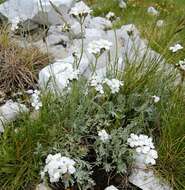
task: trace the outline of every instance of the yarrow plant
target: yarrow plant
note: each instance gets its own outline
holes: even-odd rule
[[[49,176],[50,183],[59,182],[60,178],[63,181],[66,187],[69,187],[71,181],[73,184],[73,180],[71,175],[73,175],[76,171],[75,165],[76,163],[75,161],[67,157],[63,156],[61,156],[61,153],[58,153],[54,155],[49,154],[47,157],[45,162],[46,164],[43,171],[41,171],[41,178],[44,179],[46,174],[50,175]]]
[[[112,130],[109,135],[105,129],[98,131],[98,137],[96,137],[96,141],[94,145],[94,149],[96,152],[96,157],[97,155],[96,161],[96,165],[99,166],[103,166],[106,172],[115,171],[116,169],[116,173],[118,173],[125,174],[127,167],[126,163],[128,163],[128,159],[130,159],[131,152],[128,147],[126,141],[126,140],[128,136],[127,131],[121,128],[120,128]]]
[[[90,86],[95,88],[97,92],[101,93],[99,94],[104,94],[103,85],[103,77],[102,77],[98,75],[94,75],[94,77],[93,75],[90,82]]]
[[[156,163],[156,159],[158,158],[158,154],[152,141],[152,138],[150,138],[146,135],[141,134],[139,135],[133,134],[133,132],[130,136],[127,141],[129,145],[131,148],[135,148],[136,153],[142,156],[144,156],[144,163],[148,165],[148,164],[155,165]]]
[[[97,75],[95,75],[91,78],[90,82],[90,86],[95,88],[95,90],[101,94],[104,94],[105,90],[104,92],[104,84],[106,84],[109,88],[111,92],[111,94],[114,94],[119,92],[121,86],[123,86],[123,82],[119,80],[114,78],[112,79],[105,78],[101,76]]]
[[[120,89],[121,86],[123,86],[123,82],[118,80],[119,79],[110,79],[112,80],[108,79],[105,79],[104,82],[105,83],[109,86],[110,89],[112,94],[118,93]]]

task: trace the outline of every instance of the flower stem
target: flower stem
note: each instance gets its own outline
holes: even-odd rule
[[[98,58],[99,57],[96,57],[95,62],[95,64],[93,64],[92,72],[92,76],[95,74],[97,66]]]
[[[81,44],[82,42],[81,47],[81,52],[79,60],[77,64],[77,70],[79,68],[81,60],[82,60],[83,53],[84,49],[84,45],[83,34],[83,23],[81,20],[80,22],[81,36]]]

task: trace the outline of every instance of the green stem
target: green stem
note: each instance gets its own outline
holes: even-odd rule
[[[92,75],[93,76],[95,74],[97,66],[98,58],[99,57],[96,57],[95,62],[95,64],[93,64]]]
[[[81,44],[82,42],[81,50],[81,54],[79,60],[77,64],[77,70],[79,68],[81,60],[82,60],[83,53],[84,49],[84,45],[83,34],[83,23],[81,20],[80,22],[81,36],[81,41],[82,39]]]

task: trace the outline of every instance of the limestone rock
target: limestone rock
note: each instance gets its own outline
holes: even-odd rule
[[[67,69],[71,70],[73,62],[74,62],[74,57],[72,56],[70,56],[66,58],[61,60],[58,60],[52,64],[49,65],[42,69],[39,74],[39,85],[41,89],[47,89],[50,91],[55,93],[62,92],[63,89],[67,87],[68,80],[68,76],[64,76],[64,71],[69,70]],[[79,67],[80,73],[83,73],[88,66],[89,65],[89,61],[85,55],[84,55],[81,60],[80,65],[80,69]]]
[[[8,100],[5,104],[0,107],[0,133],[4,131],[4,125],[8,122],[12,121],[12,120],[16,119],[17,116],[22,112],[27,112],[28,110],[25,105],[15,102],[11,101],[13,100]]]
[[[40,24],[58,24],[62,22],[62,21],[60,17],[53,8],[49,2],[49,0],[7,0],[7,1],[1,4],[0,7],[0,13],[7,17],[9,20],[9,22],[14,23],[17,18],[24,22],[25,21],[29,19],[33,19],[32,20],[37,22]],[[63,15],[64,18],[68,20],[69,18],[68,12],[74,2],[74,0],[52,0],[53,4],[58,8]]]
[[[108,20],[102,17],[94,17],[88,22],[90,23],[86,26],[89,28],[92,28],[104,30],[107,30],[112,28],[112,24],[111,21]]]
[[[154,172],[150,169],[141,169],[137,168],[139,169],[133,169],[132,172],[131,176],[129,177],[129,181],[136,186],[142,189],[143,190],[172,190],[172,188],[166,183],[156,176],[155,176]]]

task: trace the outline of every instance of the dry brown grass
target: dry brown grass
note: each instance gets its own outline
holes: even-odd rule
[[[23,48],[19,46],[15,42],[11,41],[11,38],[8,32],[3,30],[0,34],[0,91],[2,91],[7,94],[7,93],[10,94],[19,90],[24,90],[35,86],[37,79],[39,70],[49,63],[49,56],[40,52],[37,48],[31,47],[27,48]]]

